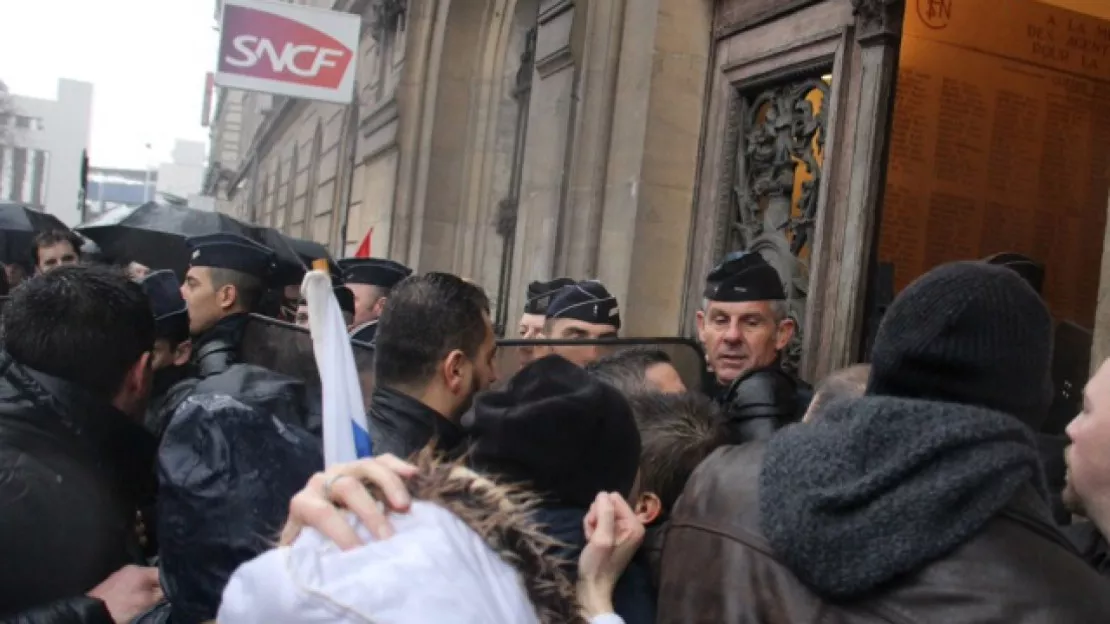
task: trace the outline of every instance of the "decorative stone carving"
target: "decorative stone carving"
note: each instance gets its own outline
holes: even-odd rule
[[[888,38],[896,39],[900,36],[902,19],[905,6],[905,0],[850,0],[853,10],[853,14],[857,16],[856,29],[857,38],[861,41]]]
[[[733,188],[733,215],[728,247],[760,253],[776,268],[783,280],[787,296],[788,313],[797,322],[797,330],[783,360],[784,368],[795,373],[801,357],[802,334],[805,330],[805,309],[809,278],[809,258],[816,222],[827,121],[825,106],[815,106],[809,95],[820,92],[823,103],[830,86],[823,80],[814,76],[778,85],[742,99],[736,175]]]
[[[369,23],[371,37],[377,42],[381,42],[387,34],[395,32],[400,21],[405,15],[407,8],[407,0],[372,0]]]

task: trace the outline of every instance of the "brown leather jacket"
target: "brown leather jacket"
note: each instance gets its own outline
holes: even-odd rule
[[[660,624],[728,624],[751,623],[782,624],[916,623],[1099,624],[1110,622],[1110,585],[1083,562],[1053,524],[1032,489],[1022,493],[976,537],[951,554],[875,595],[847,604],[829,603],[808,589],[776,558],[759,527],[759,476],[764,450],[763,442],[721,448],[699,465],[674,509],[664,548],[657,620]]]

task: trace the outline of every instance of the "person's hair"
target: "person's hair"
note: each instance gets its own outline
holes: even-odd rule
[[[586,366],[586,371],[596,378],[614,387],[627,396],[635,393],[648,392],[652,390],[646,377],[648,369],[658,364],[672,364],[672,360],[667,353],[659,349],[641,348],[629,348],[604,357]]]
[[[483,289],[452,274],[433,272],[409,277],[393,288],[380,317],[376,337],[376,353],[375,372],[377,383],[384,386],[419,386],[427,383],[434,375],[437,365],[454,350],[460,350],[469,358],[476,358],[478,350],[486,338],[489,300]]]
[[[660,498],[664,512],[669,512],[680,495],[693,471],[711,452],[727,441],[727,431],[717,405],[700,393],[684,393],[680,394],[652,392],[632,395],[628,399],[641,434],[640,491],[653,493]]]
[[[833,372],[818,384],[806,413],[806,420],[819,416],[821,411],[830,403],[837,400],[858,397],[864,394],[870,370],[870,364],[857,364]]]
[[[70,382],[97,396],[107,399],[114,397],[129,372],[144,353],[152,349],[155,338],[154,322],[149,302],[141,287],[132,281],[121,271],[99,266],[74,265],[61,267],[26,281],[14,289],[2,320],[2,335],[5,349],[16,362],[35,370]]]
[[[239,304],[248,312],[256,311],[266,291],[263,281],[255,276],[229,269],[212,267],[210,273],[213,289],[217,290],[225,286],[230,285],[235,287]]]
[[[39,249],[43,247],[49,247],[64,242],[68,242],[73,248],[78,259],[81,259],[81,248],[83,241],[77,234],[67,230],[50,229],[39,232],[35,235],[32,241],[32,259],[34,266],[38,266],[39,262]]]
[[[773,321],[776,325],[790,317],[789,312],[789,307],[787,301],[783,300],[769,300],[771,316]],[[707,312],[711,301],[704,297],[701,302],[701,312]]]

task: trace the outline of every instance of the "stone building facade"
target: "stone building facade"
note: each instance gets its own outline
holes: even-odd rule
[[[303,0],[308,4],[361,14],[364,22],[355,108],[253,94],[220,93],[213,130],[234,124],[239,158],[212,164],[207,186],[230,214],[328,244],[338,254],[350,253],[370,233],[373,255],[394,258],[420,271],[446,270],[470,277],[484,285],[496,305],[495,321],[512,326],[528,281],[562,275],[600,278],[620,300],[627,335],[691,335],[704,274],[728,249],[757,249],[773,260],[790,286],[791,307],[803,328],[792,357],[804,377],[813,378],[860,358],[872,318],[869,293],[903,13],[917,0]]]

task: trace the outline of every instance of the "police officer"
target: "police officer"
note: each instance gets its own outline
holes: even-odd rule
[[[192,259],[180,292],[187,305],[190,332],[193,337],[192,380],[195,393],[223,393],[240,400],[249,406],[278,417],[282,422],[303,427],[318,435],[321,427],[320,408],[308,400],[303,381],[241,361],[240,350],[250,313],[255,310],[267,288],[275,263],[274,253],[270,249],[242,236],[222,233],[187,239]]]
[[[188,364],[192,355],[187,308],[181,293],[181,285],[174,273],[168,270],[161,270],[150,273],[138,282],[148,297],[154,318],[156,338],[151,359],[153,378],[151,401],[147,411],[146,426],[154,434],[160,436],[165,424],[159,418],[171,412],[187,393],[187,387],[178,383],[190,375]]]
[[[707,278],[702,307],[696,314],[698,333],[718,387],[716,399],[725,407],[733,444],[765,438],[782,425],[800,419],[809,403],[811,387],[786,373],[780,366],[781,354],[794,336],[795,321],[789,317],[783,284],[776,270],[759,253],[733,252],[710,272]]]
[[[372,342],[377,330],[377,323],[390,291],[393,287],[412,273],[410,268],[392,260],[377,258],[350,258],[337,261],[343,275],[344,284],[353,292],[355,300],[355,317],[350,334],[352,339],[367,343]]]
[[[313,410],[304,382],[241,360],[242,341],[250,316],[273,278],[274,254],[270,249],[239,235],[218,234],[187,239],[192,258],[181,292],[186,303],[194,344],[191,377],[179,383],[188,387],[187,396],[163,418],[164,430],[158,454],[157,536],[160,556],[160,574],[173,621],[198,622],[214,619],[224,585],[238,566],[264,551],[286,515],[290,496],[312,473],[323,468],[318,403]]]
[[[564,287],[574,284],[576,280],[566,277],[560,277],[547,282],[539,281],[533,281],[528,285],[526,293],[526,300],[518,329],[520,339],[534,339],[542,337],[548,307],[555,294]],[[528,345],[520,348],[520,363],[522,367],[535,359],[534,346]]]
[[[621,324],[618,301],[599,280],[584,280],[562,288],[553,297],[547,309],[543,336],[550,339],[568,339],[593,340],[618,337]],[[580,366],[584,366],[601,358],[609,349],[595,345],[569,345],[553,346],[550,350]]]

